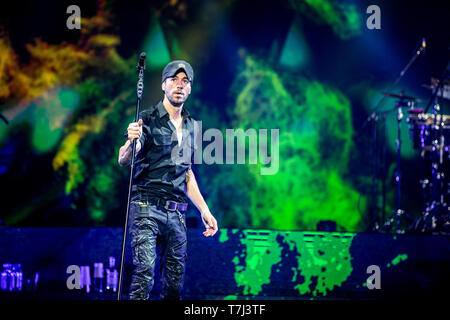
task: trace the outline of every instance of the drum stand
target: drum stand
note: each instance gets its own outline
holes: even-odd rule
[[[432,137],[431,156],[431,199],[426,204],[425,210],[420,218],[415,223],[414,229],[417,232],[428,234],[439,234],[450,235],[450,216],[448,203],[446,203],[445,194],[446,189],[445,182],[444,157],[445,145],[445,137],[443,131],[444,122],[441,114],[438,122],[440,107],[436,100],[433,109],[433,121],[431,133]]]
[[[446,202],[450,199],[445,199],[446,193],[450,192],[449,186],[445,182],[445,173],[444,162],[445,156],[444,152],[449,152],[445,141],[444,128],[445,122],[441,111],[439,122],[438,119],[438,114],[441,110],[438,102],[438,98],[440,91],[443,98],[443,85],[445,80],[450,72],[450,61],[447,61],[446,67],[442,74],[425,110],[425,114],[432,103],[433,105],[433,124],[431,132],[432,136],[431,160],[431,173],[432,177],[431,188],[431,199],[427,204],[422,216],[416,221],[415,230],[422,233],[441,234],[450,235],[450,203]]]
[[[397,134],[396,148],[397,154],[397,165],[395,174],[395,178],[397,186],[397,206],[395,211],[393,211],[392,216],[380,227],[380,231],[389,232],[394,232],[398,234],[402,234],[408,232],[413,226],[408,227],[406,230],[402,228],[401,222],[402,218],[406,218],[411,225],[414,221],[414,218],[402,209],[401,208],[401,184],[402,180],[401,167],[401,147],[402,143],[401,136],[401,125],[403,117],[402,108],[405,107],[409,107],[413,105],[413,102],[408,101],[400,96],[400,100],[396,102],[397,114],[397,121],[398,125]]]

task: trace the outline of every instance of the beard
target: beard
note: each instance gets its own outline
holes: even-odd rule
[[[175,107],[179,107],[182,105],[183,105],[187,98],[187,95],[184,94],[180,96],[181,95],[177,95],[174,93],[175,94],[166,93],[166,96],[170,103]]]

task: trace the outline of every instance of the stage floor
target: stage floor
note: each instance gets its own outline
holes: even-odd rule
[[[183,300],[250,300],[257,299],[296,300],[335,300],[388,299],[400,296],[429,297],[436,296],[450,287],[450,237],[439,236],[285,231],[222,229],[212,238],[203,238],[202,229],[188,229],[188,253]],[[1,292],[0,299],[42,299],[69,300],[73,299],[112,300],[117,296],[113,293],[85,292],[85,289],[68,289],[67,284],[69,265],[90,266],[92,278],[94,263],[101,262],[107,267],[108,257],[115,256],[119,268],[122,239],[122,228],[18,228],[0,227],[0,263],[21,263],[24,276],[22,292]],[[130,250],[126,251],[124,268],[123,297],[125,300],[131,274]],[[151,297],[158,298],[161,285],[158,271]],[[40,276],[36,287],[32,286],[37,272]]]

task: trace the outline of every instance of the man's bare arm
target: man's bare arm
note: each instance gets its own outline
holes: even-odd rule
[[[200,191],[193,172],[192,169],[188,169],[186,173],[187,190],[187,194],[190,199],[201,213],[207,211],[209,211],[208,207]]]
[[[134,123],[130,123],[127,129],[128,139],[126,142],[119,150],[118,162],[120,166],[127,166],[131,163],[132,147],[132,142],[134,139],[138,139],[136,143],[136,153],[138,153],[142,147],[139,138],[142,133],[142,126],[143,122],[141,118],[139,121]]]
[[[216,219],[214,218],[209,209],[200,191],[193,172],[190,168],[186,173],[187,195],[201,213],[202,220],[206,228],[206,231],[202,233],[206,236],[213,236],[217,232],[218,228]]]
[[[131,161],[132,149],[132,144],[130,140],[127,140],[125,144],[119,149],[119,153],[118,162],[120,166],[126,166],[130,165]],[[136,145],[136,153],[140,152],[141,146],[140,140],[137,140]]]

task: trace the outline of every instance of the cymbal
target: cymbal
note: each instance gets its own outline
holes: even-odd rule
[[[421,100],[419,99],[414,97],[408,96],[402,95],[404,94],[399,94],[387,92],[384,92],[383,95],[404,100],[411,100],[419,102]]]

